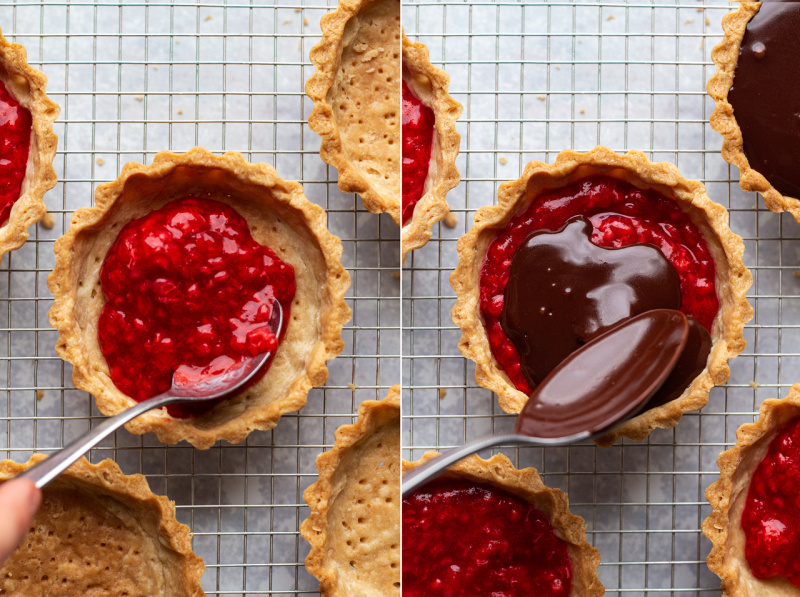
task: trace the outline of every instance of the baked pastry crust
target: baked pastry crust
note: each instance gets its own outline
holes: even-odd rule
[[[741,425],[737,431],[737,444],[719,455],[717,462],[720,472],[720,478],[708,487],[705,494],[713,509],[712,514],[703,522],[702,531],[712,542],[712,549],[707,558],[708,568],[720,577],[724,597],[733,597],[798,595],[800,589],[785,579],[762,580],[755,577],[751,572],[744,553],[745,539],[741,523],[741,518],[751,479],[756,468],[764,457],[773,438],[786,423],[800,416],[800,384],[794,384],[785,399],[767,399],[761,404],[758,422]]]
[[[505,454],[496,454],[487,461],[474,454],[449,467],[442,477],[468,480],[487,484],[507,492],[533,505],[550,520],[558,537],[566,543],[573,567],[573,582],[571,597],[598,597],[604,594],[605,590],[597,575],[597,570],[601,559],[599,551],[587,542],[585,534],[585,522],[583,518],[570,513],[567,493],[545,486],[535,468],[516,469]],[[403,461],[403,474],[419,465],[439,455],[438,451],[427,451],[420,460],[413,462]]]
[[[316,464],[320,478],[304,492],[304,499],[311,509],[310,516],[301,524],[300,533],[311,545],[311,550],[305,562],[307,570],[319,579],[321,595],[325,597],[400,596],[400,507],[400,385],[394,385],[384,400],[362,402],[356,423],[342,426],[336,430],[334,448],[317,456]]]
[[[710,118],[711,127],[723,136],[722,157],[740,170],[740,186],[744,191],[761,193],[769,210],[777,213],[788,211],[800,224],[800,199],[784,196],[759,172],[751,168],[743,148],[743,135],[735,117],[733,107],[728,101],[728,94],[733,84],[741,44],[748,23],[760,8],[761,2],[747,2],[741,1],[738,9],[725,15],[722,20],[724,39],[712,49],[711,57],[717,68],[707,85],[707,92],[715,101],[715,108]]]
[[[201,580],[204,569],[203,560],[192,551],[190,529],[176,520],[174,502],[152,493],[144,476],[123,474],[116,463],[107,459],[95,465],[82,458],[43,489],[42,504],[22,545],[0,569],[0,594],[38,596],[57,595],[65,597],[102,594],[107,595],[190,597],[204,597]],[[9,460],[0,461],[0,480],[10,479],[47,457],[43,454],[34,454],[27,463],[19,464]]]
[[[400,0],[340,0],[337,10],[324,15],[321,20],[322,40],[312,48],[309,57],[316,70],[306,83],[305,92],[314,103],[308,126],[322,137],[320,152],[322,160],[338,169],[338,185],[341,191],[359,193],[367,210],[374,213],[388,212],[399,226],[401,221],[401,51]]]
[[[727,381],[730,373],[727,361],[740,353],[746,347],[742,329],[752,316],[752,309],[746,299],[746,293],[752,282],[752,276],[743,263],[744,244],[741,238],[729,230],[727,209],[709,199],[701,182],[685,179],[673,165],[666,162],[652,163],[642,152],[634,151],[621,155],[601,146],[583,154],[568,150],[562,151],[553,164],[531,161],[518,180],[504,183],[499,187],[497,205],[480,208],[475,214],[473,228],[458,241],[459,264],[451,276],[451,283],[458,297],[452,311],[453,320],[462,330],[459,348],[463,355],[476,363],[476,383],[497,393],[501,408],[507,413],[519,413],[528,397],[516,389],[491,353],[488,340],[479,310],[479,275],[485,252],[497,233],[513,216],[527,208],[532,200],[542,190],[562,187],[589,176],[602,175],[626,181],[640,188],[652,188],[677,202],[704,235],[715,262],[717,273],[717,292],[720,302],[720,310],[714,322],[711,353],[706,368],[678,398],[630,419],[595,441],[602,446],[610,446],[621,437],[641,442],[654,428],[673,428],[685,412],[699,409],[707,403],[710,389]]]
[[[446,216],[450,210],[445,195],[459,184],[460,178],[455,162],[459,150],[460,136],[454,124],[462,113],[462,106],[448,94],[450,79],[444,70],[434,67],[429,60],[429,51],[422,42],[411,42],[403,33],[403,79],[418,98],[434,112],[435,126],[431,158],[423,196],[416,205],[412,217],[402,228],[402,256],[404,261],[408,252],[423,246],[430,240],[432,226]]]
[[[8,220],[0,223],[0,257],[6,253],[22,246],[28,237],[28,228],[43,218],[47,212],[43,197],[46,192],[54,187],[57,181],[57,176],[52,164],[56,151],[58,138],[53,129],[53,123],[60,114],[60,107],[46,96],[47,77],[40,71],[28,65],[26,49],[20,44],[7,42],[0,31],[0,80],[19,103],[30,111],[32,119],[31,138],[28,161],[19,199],[14,203]]]
[[[284,261],[294,266],[297,288],[287,329],[266,375],[248,390],[219,404],[206,414],[187,419],[172,418],[163,408],[146,413],[125,425],[132,434],[155,433],[159,440],[169,445],[185,439],[197,448],[206,449],[219,439],[238,444],[252,431],[272,429],[283,414],[297,411],[305,405],[308,391],[327,380],[326,362],[340,353],[344,345],[340,330],[350,318],[350,310],[343,298],[351,279],[341,263],[342,247],[340,240],[327,230],[325,211],[307,200],[299,183],[282,180],[268,164],[250,164],[236,151],[216,156],[202,148],[195,148],[184,154],[158,152],[150,166],[134,163],[126,164],[117,180],[97,186],[94,207],[75,211],[69,231],[55,243],[56,265],[47,282],[56,299],[50,311],[50,322],[60,333],[56,348],[59,355],[73,365],[73,384],[95,396],[98,409],[105,415],[115,415],[136,403],[114,386],[98,342],[98,318],[105,301],[99,282],[99,271],[107,252],[124,224],[163,206],[167,201],[189,195],[211,198],[229,204],[245,218],[256,241],[271,248]]]

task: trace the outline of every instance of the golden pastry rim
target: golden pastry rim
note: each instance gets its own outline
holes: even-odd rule
[[[713,343],[707,367],[678,398],[661,406],[648,410],[624,423],[595,441],[602,446],[610,446],[621,437],[642,442],[654,428],[668,429],[675,426],[685,412],[700,410],[707,402],[710,389],[727,381],[730,371],[726,362],[742,352],[745,346],[743,327],[752,316],[752,309],[746,299],[746,293],[752,282],[752,276],[743,263],[744,244],[741,238],[729,229],[727,209],[709,199],[701,182],[684,178],[675,166],[667,162],[653,163],[640,151],[631,151],[624,155],[615,153],[607,147],[599,146],[586,153],[563,150],[552,165],[535,161],[528,163],[520,179],[499,185],[497,205],[482,207],[476,212],[472,229],[458,240],[459,263],[451,276],[451,284],[457,295],[457,300],[451,312],[454,323],[463,331],[458,347],[464,356],[476,362],[475,379],[477,384],[498,394],[499,406],[507,413],[518,413],[527,399],[526,395],[516,389],[491,353],[479,309],[479,275],[483,254],[478,255],[476,245],[484,231],[502,228],[512,216],[526,208],[530,201],[524,197],[528,183],[534,177],[547,188],[556,188],[585,177],[599,174],[626,180],[634,185],[655,188],[685,208],[691,206],[692,211],[702,215],[714,233],[727,261],[728,277],[724,284],[733,302],[728,306],[720,295],[720,310],[714,323]],[[715,257],[718,278],[717,291],[719,296],[720,261]],[[708,236],[701,227],[708,242]]]
[[[442,477],[469,480],[487,484],[505,491],[532,504],[547,516],[560,538],[567,543],[573,568],[573,583],[571,597],[600,597],[606,592],[597,574],[601,559],[599,550],[588,543],[585,530],[585,520],[569,511],[568,495],[560,490],[545,486],[536,468],[517,469],[506,455],[499,453],[486,460],[474,454],[449,467]],[[412,462],[402,460],[402,469],[405,473],[440,454],[435,451],[427,451],[419,460]]]
[[[400,385],[393,385],[384,399],[363,401],[359,407],[356,423],[339,426],[335,432],[335,442],[333,448],[318,455],[315,462],[319,479],[304,491],[303,498],[310,508],[310,514],[300,525],[300,533],[310,545],[311,549],[305,561],[306,570],[320,581],[321,596],[334,597],[347,594],[339,589],[337,571],[327,565],[329,558],[326,550],[327,532],[327,518],[332,488],[331,481],[343,459],[349,450],[373,434],[387,417],[400,417]]]
[[[411,42],[403,31],[403,73],[407,69],[413,73],[425,76],[430,80],[432,89],[432,99],[430,107],[434,113],[436,131],[438,135],[440,151],[438,156],[431,155],[431,160],[438,159],[435,179],[416,205],[411,218],[402,228],[402,261],[408,253],[425,245],[430,239],[433,225],[445,218],[449,211],[449,206],[446,199],[446,194],[460,183],[460,175],[456,165],[456,159],[459,151],[460,137],[455,125],[462,112],[462,105],[452,98],[448,92],[450,77],[445,71],[432,65],[429,59],[429,49],[421,42]]]
[[[56,299],[49,313],[50,323],[59,333],[56,350],[60,357],[73,365],[73,383],[76,388],[87,391],[95,397],[97,408],[105,415],[115,415],[135,404],[134,400],[119,391],[107,375],[102,375],[92,369],[82,346],[80,329],[72,310],[75,304],[76,286],[71,277],[72,270],[80,265],[72,250],[79,234],[93,227],[112,211],[129,178],[136,176],[155,178],[164,177],[179,167],[213,168],[232,173],[240,182],[269,189],[273,200],[300,214],[319,247],[327,268],[325,281],[331,300],[327,313],[328,323],[315,346],[309,349],[304,372],[284,393],[282,397],[263,408],[248,408],[241,414],[212,429],[200,429],[192,423],[193,419],[175,419],[160,409],[143,414],[125,425],[134,435],[153,431],[162,443],[173,444],[184,439],[198,449],[207,449],[218,440],[225,440],[233,444],[243,441],[251,431],[272,429],[284,414],[298,411],[305,405],[309,390],[325,383],[328,373],[326,362],[337,356],[345,346],[340,332],[352,314],[343,297],[350,284],[350,276],[341,263],[342,243],[327,228],[325,210],[307,200],[299,183],[282,179],[272,166],[264,163],[250,164],[239,152],[228,152],[219,157],[203,148],[196,147],[184,154],[163,151],[156,154],[150,166],[130,161],[123,167],[117,180],[99,185],[95,190],[95,207],[78,209],[72,216],[70,229],[55,242],[56,263],[48,279],[48,286]]]

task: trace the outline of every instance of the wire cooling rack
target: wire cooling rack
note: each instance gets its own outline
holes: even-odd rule
[[[559,449],[503,448],[518,466],[535,466],[547,484],[569,492],[571,510],[586,519],[588,539],[601,551],[600,577],[609,595],[719,595],[719,579],[705,567],[710,545],[699,526],[710,511],[703,492],[717,477],[716,456],[735,441],[736,427],[752,420],[762,399],[785,396],[791,383],[799,381],[800,321],[800,228],[789,216],[767,212],[760,197],[740,191],[737,171],[720,158],[721,137],[707,124],[714,105],[704,88],[714,71],[710,51],[721,38],[721,18],[731,8],[727,0],[629,1],[478,2],[406,1],[402,18],[407,35],[428,45],[432,62],[449,72],[451,94],[464,105],[464,114],[457,125],[462,137],[458,165],[462,183],[447,196],[458,223],[454,229],[438,224],[430,243],[407,258],[403,276],[403,326],[404,432],[405,457],[416,459],[426,450],[452,446],[484,434],[512,431],[514,418],[501,412],[492,394],[474,383],[474,367],[456,349],[460,333],[449,315],[455,299],[448,277],[457,263],[456,240],[470,228],[476,208],[494,203],[499,183],[518,178],[528,160],[553,161],[561,149],[587,150],[601,143],[619,151],[639,148],[653,160],[674,162],[685,176],[703,181],[711,198],[730,210],[730,227],[745,239],[745,261],[755,277],[749,297],[756,314],[746,329],[747,349],[731,363],[730,383],[712,391],[709,403],[700,413],[688,413],[674,430],[657,430],[642,444],[625,441],[605,450],[588,443]]]
[[[239,150],[251,161],[272,163],[282,177],[300,181],[308,198],[328,210],[328,227],[344,242],[343,262],[353,278],[348,298],[354,316],[343,332],[344,352],[330,364],[326,388],[311,391],[302,413],[285,416],[273,431],[252,433],[242,445],[220,444],[201,452],[184,443],[164,447],[151,434],[136,437],[122,430],[90,453],[92,462],[113,457],[127,474],[144,473],[154,491],[176,501],[178,518],[194,531],[194,549],[205,561],[204,589],[208,595],[318,594],[318,582],[303,568],[308,546],[298,533],[299,523],[309,515],[301,493],[316,480],[315,456],[332,445],[336,427],[351,422],[361,400],[381,398],[400,377],[399,231],[389,218],[365,212],[359,197],[338,191],[335,171],[318,158],[319,138],[306,123],[312,107],[302,89],[312,71],[307,54],[320,37],[319,20],[335,1],[280,2],[38,1],[21,1],[0,7],[0,25],[6,37],[27,47],[29,62],[49,76],[48,95],[63,108],[55,127],[60,141],[55,166],[60,181],[45,199],[56,223],[53,229],[35,226],[25,246],[3,258],[0,272],[0,440],[6,444],[1,456],[24,462],[34,450],[47,452],[60,447],[102,419],[88,394],[73,389],[70,370],[53,351],[57,336],[46,319],[52,300],[45,280],[54,263],[53,242],[68,226],[72,211],[91,204],[96,184],[115,179],[122,165],[131,160],[148,163],[159,150],[183,151],[199,144],[215,152]]]

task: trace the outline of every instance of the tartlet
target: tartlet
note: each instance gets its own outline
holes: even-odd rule
[[[413,214],[404,223],[402,229],[402,255],[404,260],[408,252],[424,246],[430,238],[432,225],[443,219],[450,210],[445,195],[459,183],[460,176],[455,164],[460,144],[460,135],[456,130],[455,123],[462,113],[462,106],[448,94],[450,79],[446,72],[430,64],[428,48],[421,42],[412,42],[403,34],[403,80],[416,98],[433,112],[434,126],[430,159],[422,195],[413,207]],[[402,205],[405,213],[407,205]],[[404,144],[406,134],[404,128]]]
[[[317,456],[316,464],[320,478],[304,492],[304,499],[311,509],[310,516],[301,524],[300,533],[311,544],[311,550],[305,562],[307,570],[320,580],[320,592],[324,597],[366,596],[400,596],[400,385],[394,385],[382,401],[364,401],[360,406],[356,423],[342,426],[336,430],[334,448]]]
[[[41,72],[28,65],[26,50],[22,45],[8,42],[0,32],[0,82],[17,103],[30,112],[31,120],[30,144],[19,196],[13,204],[9,215],[0,221],[0,257],[6,253],[22,246],[27,239],[29,226],[41,220],[48,213],[42,196],[56,185],[57,178],[52,162],[56,152],[58,138],[53,130],[53,123],[61,112],[59,107],[46,96],[47,77]]]
[[[323,384],[327,378],[326,361],[335,357],[344,346],[340,331],[351,315],[343,296],[351,279],[341,263],[342,245],[327,229],[325,211],[307,200],[299,183],[282,180],[269,164],[250,164],[236,151],[217,156],[199,147],[184,154],[158,153],[150,166],[134,163],[126,164],[117,180],[96,187],[95,206],[75,211],[69,231],[55,243],[56,265],[47,282],[56,299],[50,313],[51,324],[60,332],[56,348],[59,355],[73,365],[73,381],[76,387],[94,394],[99,411],[112,416],[133,405],[133,399],[115,387],[98,340],[98,322],[106,300],[100,285],[100,267],[124,225],[158,209],[173,200],[189,195],[230,205],[244,218],[255,241],[272,249],[281,260],[294,266],[296,290],[284,334],[265,377],[247,390],[218,404],[210,411],[191,418],[174,418],[161,409],[142,415],[126,425],[129,431],[138,435],[152,430],[162,442],[169,444],[184,440],[203,450],[221,438],[233,443],[242,441],[251,431],[272,429],[283,414],[296,411],[304,406],[309,389]]]
[[[786,578],[760,579],[754,575],[745,556],[745,534],[742,521],[751,481],[758,466],[764,458],[773,439],[789,422],[800,418],[800,384],[794,384],[785,399],[767,399],[761,405],[758,421],[740,426],[736,434],[737,440],[734,446],[719,455],[717,462],[720,472],[720,478],[708,487],[705,494],[713,509],[712,514],[703,522],[702,531],[712,542],[712,549],[707,558],[709,569],[720,577],[724,597],[800,595],[800,587],[791,584]],[[795,554],[791,546],[786,546],[781,550],[791,557]]]
[[[400,100],[401,78],[401,33],[399,0],[341,0],[336,10],[323,16],[321,20],[322,40],[310,51],[310,60],[316,69],[307,82],[304,90],[314,103],[308,126],[322,137],[320,152],[322,160],[338,169],[338,186],[342,191],[359,193],[367,210],[374,213],[388,212],[398,226],[401,220],[401,115]]]
[[[729,375],[728,361],[744,349],[743,327],[753,314],[745,295],[753,279],[742,261],[744,246],[741,238],[730,231],[726,210],[709,199],[701,182],[684,179],[672,164],[650,162],[643,153],[634,151],[620,155],[603,146],[583,154],[568,150],[561,152],[554,163],[530,162],[519,180],[502,184],[498,189],[498,205],[480,208],[475,215],[473,228],[458,241],[459,264],[451,276],[451,283],[458,297],[452,311],[453,320],[462,330],[459,348],[463,355],[476,363],[475,382],[497,394],[501,408],[507,413],[519,413],[529,396],[518,390],[492,353],[479,305],[479,283],[482,265],[489,246],[503,228],[515,215],[523,213],[540,192],[557,189],[593,176],[600,176],[625,182],[639,189],[652,189],[675,202],[702,234],[716,266],[716,290],[720,306],[711,330],[712,345],[706,367],[680,396],[630,419],[596,441],[601,445],[611,445],[622,436],[640,442],[655,428],[675,427],[684,412],[699,409],[707,403],[710,388],[725,382]]]
[[[0,595],[58,595],[65,596],[104,595],[200,597],[206,594],[202,591],[203,560],[192,551],[190,529],[176,520],[174,502],[152,493],[144,476],[123,474],[117,464],[107,459],[95,465],[82,458],[44,488],[41,507],[20,547],[0,568]],[[42,454],[34,454],[26,464],[19,464],[9,460],[0,462],[0,480],[10,479],[47,457]]]
[[[604,588],[597,575],[597,569],[601,560],[599,551],[587,542],[585,534],[585,521],[580,517],[570,513],[567,495],[557,489],[547,488],[534,468],[516,469],[506,455],[497,454],[487,460],[473,455],[448,468],[441,478],[463,480],[498,489],[534,506],[550,522],[557,537],[565,543],[572,566],[572,588],[570,595],[576,597],[596,597],[604,594]],[[425,452],[422,458],[414,462],[402,461],[404,473],[437,456],[437,452]]]

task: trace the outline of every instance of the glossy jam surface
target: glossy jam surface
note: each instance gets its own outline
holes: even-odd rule
[[[501,322],[505,301],[505,290],[510,274],[512,258],[519,247],[531,233],[541,230],[558,231],[571,217],[585,215],[592,223],[591,243],[604,247],[622,247],[639,243],[652,244],[660,250],[678,272],[681,290],[681,311],[694,317],[709,331],[719,307],[715,286],[715,265],[703,235],[675,202],[652,190],[640,190],[626,182],[604,177],[591,177],[567,187],[543,192],[534,199],[526,211],[514,217],[490,244],[481,268],[479,306],[487,333],[492,353],[519,391],[529,394],[532,389],[522,372],[519,352],[503,329]]]
[[[216,201],[186,196],[125,225],[109,251],[102,266],[100,278],[106,301],[100,316],[98,333],[100,346],[108,364],[112,381],[124,393],[141,402],[171,388],[173,372],[183,366],[224,371],[245,358],[275,350],[279,341],[268,325],[274,300],[281,304],[285,329],[296,287],[293,267],[279,259],[272,250],[259,244],[252,238],[246,222],[233,208]],[[174,416],[190,416],[194,411],[169,407]]]
[[[25,176],[29,152],[32,123],[31,113],[18,103],[14,97],[9,93],[4,84],[0,80],[0,225],[8,219],[12,207],[19,197]]]
[[[752,573],[760,579],[787,578],[796,586],[800,586],[800,560],[797,556],[800,551],[800,455],[800,419],[795,419],[784,426],[772,440],[766,454],[753,473],[741,520],[746,539],[745,554]]]
[[[430,483],[403,500],[403,595],[409,597],[527,597],[535,595],[539,597],[566,596],[570,594],[572,583],[572,567],[566,543],[557,537],[549,520],[533,506],[501,490],[460,480],[444,479]]]
[[[402,150],[403,160],[402,195],[402,221],[404,225],[411,219],[416,205],[422,196],[428,172],[431,155],[435,118],[432,110],[421,102],[403,80],[402,91],[402,130],[403,146]]]

